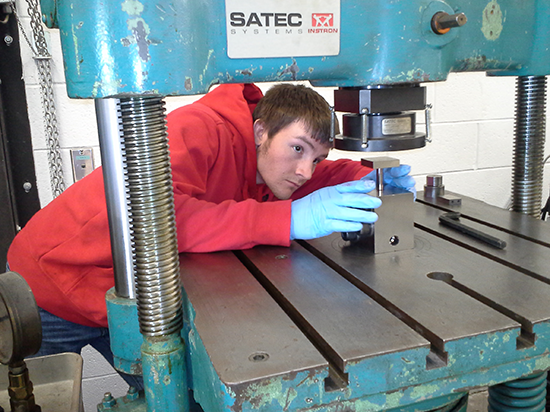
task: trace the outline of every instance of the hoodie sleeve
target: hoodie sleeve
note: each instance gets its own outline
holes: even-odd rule
[[[239,202],[230,200],[217,204],[198,200],[186,195],[176,195],[175,199],[177,218],[178,244],[180,252],[206,252],[250,248],[260,244],[266,244],[286,246],[290,245],[290,232],[291,200],[261,203],[251,199]],[[182,212],[189,213],[188,217],[182,216]]]

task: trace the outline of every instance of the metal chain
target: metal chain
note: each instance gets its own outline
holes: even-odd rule
[[[17,23],[21,33],[23,36],[26,42],[33,54],[33,56],[37,56],[37,53],[29,39],[26,32],[25,31],[17,12],[15,3],[13,3],[12,6],[12,10],[14,15],[15,15]]]
[[[33,53],[33,57],[37,65],[41,95],[41,99],[43,110],[44,124],[48,154],[48,159],[51,189],[54,198],[61,194],[65,189],[65,187],[59,141],[59,136],[51,72],[51,56],[48,52],[39,6],[37,0],[27,0],[28,6],[27,11],[30,17],[30,23],[33,34],[35,49],[28,38],[23,28],[19,17],[14,7],[14,12],[23,35]]]

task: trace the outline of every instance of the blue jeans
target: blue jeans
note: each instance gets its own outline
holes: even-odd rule
[[[42,333],[43,335],[41,348],[35,356],[41,356],[67,352],[72,352],[80,354],[83,347],[89,344],[97,350],[112,366],[114,365],[113,356],[110,346],[109,332],[108,328],[94,327],[85,326],[67,321],[39,308],[42,324]],[[143,380],[142,376],[131,375],[119,372],[120,376],[130,385],[140,390],[143,389]]]

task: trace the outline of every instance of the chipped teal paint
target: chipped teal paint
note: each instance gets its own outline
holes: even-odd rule
[[[397,393],[390,394],[381,394],[373,396],[367,399],[357,399],[350,401],[345,400],[328,404],[316,406],[309,408],[299,410],[302,412],[339,412],[343,410],[354,412],[376,412],[382,410],[388,411],[403,412],[426,411],[435,410],[457,402],[466,395],[463,393],[459,393],[447,395],[427,400],[421,401],[411,405],[405,405],[400,402],[403,394]]]
[[[548,355],[542,347],[517,351],[514,346],[518,330],[513,330],[469,338],[446,344],[449,352],[460,353],[460,356],[450,356],[449,366],[429,371],[425,370],[427,350],[408,351],[396,354],[389,354],[349,365],[347,371],[350,375],[350,386],[342,391],[323,392],[323,376],[307,377],[306,384],[296,385],[296,378],[291,385],[283,380],[271,379],[236,390],[226,387],[220,382],[210,364],[205,368],[205,362],[210,362],[205,352],[199,358],[198,353],[205,350],[195,331],[189,333],[190,346],[192,350],[193,378],[194,389],[202,394],[202,401],[212,402],[212,395],[222,388],[224,394],[212,410],[252,411],[259,409],[269,411],[288,410],[307,410],[332,411],[347,405],[353,405],[352,411],[374,411],[416,404],[420,401],[427,401],[454,393],[460,393],[472,388],[498,383],[508,379],[515,379],[523,375],[532,374],[534,370],[550,365]],[[539,336],[547,341],[548,325],[536,325]],[[209,378],[196,379],[206,370],[210,371]],[[314,392],[304,390],[304,386],[316,388]]]
[[[327,400],[325,394],[325,402],[321,405],[316,405],[304,410],[319,412],[333,412],[347,408],[351,411],[368,411],[372,412],[394,408],[410,407],[416,410],[426,410],[433,409],[435,404],[446,398],[460,397],[470,389],[497,384],[505,380],[513,380],[522,376],[531,375],[536,368],[536,364],[545,364],[549,361],[546,356],[544,361],[540,358],[530,359],[517,363],[501,365],[490,370],[482,370],[451,378],[409,387],[405,387],[398,391],[398,397],[395,392],[372,394],[361,397],[348,399],[337,399]]]
[[[503,29],[503,18],[501,9],[499,5],[496,0],[491,0],[487,5],[483,11],[482,18],[482,25],[481,30],[486,39],[490,41],[494,41],[498,39]]]
[[[263,382],[251,385],[244,390],[242,396],[246,399],[258,409],[262,409],[267,405],[275,401],[282,408],[289,405],[288,404],[286,393],[284,392],[281,380],[277,379],[266,382]],[[293,393],[290,399],[290,403],[296,396],[296,391],[291,387]]]
[[[348,366],[347,372],[350,376],[350,386],[342,391],[322,394],[317,405],[310,405],[316,410],[330,411],[361,401],[350,410],[367,410],[372,411],[416,404],[420,401],[434,399],[451,394],[465,392],[472,388],[493,385],[502,381],[515,379],[548,368],[550,364],[548,353],[548,324],[542,324],[534,327],[539,337],[539,346],[520,350],[515,349],[515,338],[519,330],[514,329],[509,331],[467,338],[454,342],[447,343],[446,348],[449,352],[459,354],[450,357],[448,366],[430,370],[425,369],[425,352],[420,351],[416,353],[412,351],[370,359]],[[476,358],[476,353],[484,359]],[[482,347],[483,354],[479,355]]]
[[[187,351],[188,380],[193,391],[195,400],[202,405],[203,409],[209,411],[215,411],[230,410],[235,402],[235,395],[232,390],[221,382],[212,365],[200,338],[194,329],[188,329],[185,334]]]
[[[401,392],[395,392],[386,395],[386,399],[385,406],[389,409],[393,407],[397,407],[397,406],[401,405],[401,399],[403,398],[404,394]]]
[[[144,7],[143,4],[136,0],[126,0],[122,3],[121,7],[122,11],[130,15],[139,15],[144,11]]]
[[[509,361],[517,356],[516,345],[516,339],[519,335],[519,328],[515,328],[507,331],[475,336],[449,342],[445,345],[445,349],[448,353],[448,368],[452,370],[467,372],[473,370],[481,364],[490,366]]]
[[[39,3],[41,3],[41,7],[42,19],[45,25],[50,28],[58,28],[57,15],[57,0],[44,0]]]
[[[188,379],[196,400],[202,406],[205,411],[257,411],[261,405],[262,412],[269,412],[298,409],[310,406],[309,399],[317,403],[321,402],[324,395],[324,379],[328,376],[328,371],[324,369],[310,372],[306,371],[275,377],[258,382],[241,385],[230,386],[221,382],[212,364],[200,337],[194,327],[195,312],[184,291],[183,295],[184,305],[184,315],[186,319],[184,334],[187,350]]]
[[[78,37],[75,31],[76,29],[73,25],[72,29],[72,33],[74,48],[74,53],[76,57],[75,64],[76,71],[79,76],[80,74],[80,66],[81,60],[79,59],[78,42]]]
[[[209,357],[205,349],[201,339],[196,332],[194,324],[195,312],[188,299],[186,292],[182,289],[184,324],[182,335],[187,349],[186,354],[187,376],[190,389],[193,389],[195,400],[200,403],[205,411],[215,411],[230,410],[235,402],[235,395],[232,390],[221,382],[213,367]]]
[[[127,13],[130,18],[127,19],[127,29],[130,34],[121,40],[122,44],[127,47],[130,45],[135,44],[137,48],[137,53],[141,61],[136,61],[137,67],[135,67],[137,84],[141,86],[147,73],[147,69],[143,67],[143,62],[147,62],[150,58],[149,49],[149,45],[152,43],[149,37],[150,33],[150,28],[146,21],[140,16],[144,12],[144,8],[143,4],[136,0],[125,0],[121,6],[121,10],[125,13]]]
[[[550,19],[539,18],[549,14],[549,1],[522,0],[520,8],[515,0],[490,1],[489,5],[499,5],[502,23],[492,17],[483,20],[484,11],[488,4],[478,0],[412,1],[361,0],[353,2],[341,2],[341,50],[338,56],[299,57],[252,59],[228,59],[226,52],[225,2],[214,0],[187,2],[125,0],[121,3],[92,0],[76,2],[60,2],[56,11],[60,29],[69,97],[83,98],[121,96],[140,94],[183,95],[205,93],[212,84],[231,82],[256,82],[290,80],[309,80],[316,86],[350,86],[428,82],[445,80],[450,72],[465,71],[486,71],[494,75],[544,75],[550,73]],[[443,35],[435,35],[428,26],[430,18],[438,9],[446,11],[460,10],[468,16],[468,24]],[[51,0],[41,0],[46,6],[51,10]],[[384,19],[372,19],[373,14]]]
[[[511,68],[502,72],[495,72],[489,74],[496,75],[529,76],[527,75],[538,76],[547,75],[550,64],[549,46],[550,42],[550,32],[547,21],[541,24],[537,22],[531,32],[528,28],[527,31],[531,37],[531,41],[526,43],[524,47],[528,47],[532,57],[526,61],[522,62],[520,67],[515,68]],[[498,41],[503,41],[504,37],[519,36],[525,36],[525,25],[518,25],[513,23],[514,15],[517,11],[517,7],[509,7],[509,13],[501,0],[499,3],[503,12],[506,17],[505,24],[505,28]],[[531,15],[544,16],[550,16],[550,1],[537,1],[534,5],[533,2],[520,3],[522,7],[529,8]]]
[[[277,377],[260,383],[256,383],[246,387],[239,395],[236,403],[244,410],[249,410],[276,411],[294,409],[301,406],[307,405],[307,399],[314,399],[310,397],[302,400],[297,399],[298,393],[297,388],[287,384],[283,377]]]
[[[114,287],[107,292],[106,296],[107,314],[110,332],[111,348],[114,356],[114,360],[116,369],[129,374],[142,374],[141,357],[141,346],[143,339],[139,329],[136,300],[120,298],[116,295]]]
[[[319,402],[323,398],[324,386],[324,380],[327,376],[327,371],[323,370],[316,373],[300,372],[289,375],[275,377],[257,382],[244,385],[229,386],[222,383],[212,365],[200,338],[194,329],[190,329],[186,335],[188,343],[189,353],[188,365],[190,374],[190,380],[196,401],[207,411],[256,411],[269,412],[298,409],[309,406],[308,400],[315,400]]]
[[[411,394],[411,398],[416,399],[420,401],[428,399],[432,397],[434,393],[437,393],[439,386],[436,384],[427,384],[425,385],[419,386],[414,388]]]
[[[414,379],[425,371],[426,365],[426,357],[429,353],[429,348],[420,348],[398,353],[385,354],[381,356],[366,359],[360,362],[348,364],[346,371],[349,375],[350,383],[348,389],[351,391],[348,397],[359,397],[365,394],[396,390],[403,386],[408,386],[415,384]]]
[[[201,78],[205,76],[208,70],[208,65],[212,56],[213,56],[214,52],[214,50],[209,50],[208,53],[207,61],[204,69]]]
[[[185,359],[185,349],[180,335],[170,335],[156,338],[145,337],[141,348],[142,356],[143,377],[145,389],[145,395],[148,412],[189,412],[188,386]]]
[[[537,359],[535,363],[533,372],[540,371],[549,370],[550,368],[550,358],[548,357],[545,357]]]
[[[139,330],[139,326],[136,301],[117,297],[113,288],[106,293],[106,301],[112,349],[117,369],[132,374],[143,374],[146,395],[147,411],[185,412],[189,410],[187,375],[185,361],[185,349],[181,337],[172,335],[160,338],[148,338],[144,339]],[[132,411],[134,406],[139,410],[143,409],[143,402],[133,403],[131,407],[125,404],[125,410]]]
[[[429,352],[428,348],[419,349],[384,355],[349,364],[346,370],[349,374],[350,383],[345,394],[347,398],[359,398],[370,394],[389,392],[441,379],[448,379],[470,373],[478,369],[480,364],[490,367],[491,366],[509,362],[518,356],[515,346],[515,337],[518,333],[517,328],[513,330],[474,337],[465,338],[457,342],[447,342],[446,349],[449,353],[448,365],[441,368],[426,370],[426,357]],[[325,394],[324,398],[327,402],[333,400],[331,394]],[[408,402],[417,400],[416,391]],[[457,387],[464,386],[457,383]],[[484,355],[479,355],[482,350]]]
[[[150,32],[149,25],[141,17],[138,17],[127,20],[127,25],[128,31],[132,33],[123,39],[122,43],[128,46],[134,43],[137,47],[139,57],[143,62],[147,62],[150,58],[149,49],[150,40],[148,39]],[[138,70],[141,68],[142,64],[139,63]],[[141,74],[145,73],[142,68]]]

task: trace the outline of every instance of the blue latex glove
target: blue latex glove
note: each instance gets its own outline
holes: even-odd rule
[[[385,185],[391,186],[404,189],[413,193],[415,200],[416,196],[415,179],[410,176],[409,175],[411,168],[409,165],[401,165],[397,167],[387,168],[384,169],[384,181]],[[367,175],[360,180],[375,181],[375,170]]]
[[[320,189],[301,199],[293,201],[291,207],[291,222],[290,239],[312,239],[328,235],[334,232],[350,232],[361,231],[363,223],[374,223],[377,219],[377,215],[373,212],[361,209],[371,209],[379,207],[381,203],[381,199],[366,194],[375,189],[375,183],[370,180],[358,180]]]

